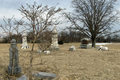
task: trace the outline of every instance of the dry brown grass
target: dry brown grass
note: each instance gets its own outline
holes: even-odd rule
[[[59,44],[60,50],[61,51],[56,51],[50,52],[52,53],[48,55],[36,53],[38,48],[36,44],[35,46],[33,64],[33,72],[38,72],[43,71],[52,73],[56,73],[59,79],[60,80],[119,80],[120,78],[120,44],[116,44],[104,45],[108,47],[109,47],[110,51],[98,51],[95,49],[79,49],[80,43],[66,43],[68,44],[60,45]],[[8,80],[7,77],[7,72],[6,74],[7,67],[9,64],[9,50],[10,44],[0,44],[0,80]],[[30,56],[29,52],[31,48],[31,44],[29,44],[30,48],[30,49],[25,50],[21,50],[20,48],[21,44],[18,44],[19,52],[19,64],[22,68],[23,73],[28,77],[29,77],[28,72],[29,74],[29,64]],[[76,47],[76,51],[72,52],[68,51],[70,47],[70,46],[74,45]],[[13,79],[18,78],[16,77],[12,77]]]

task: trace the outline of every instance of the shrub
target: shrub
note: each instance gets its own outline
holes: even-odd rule
[[[69,41],[65,41],[65,43],[69,43]]]
[[[61,44],[61,45],[65,43],[61,40],[57,42],[59,43],[57,44]]]

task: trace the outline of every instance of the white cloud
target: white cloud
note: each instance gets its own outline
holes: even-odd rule
[[[17,10],[13,9],[4,8],[0,8],[1,12],[0,15],[0,19],[3,19],[3,16],[7,17],[5,18],[10,18],[14,15],[15,18],[17,19],[21,19],[22,17],[21,13]]]
[[[18,12],[18,7],[19,9],[21,5],[26,6],[26,3],[31,4],[29,5],[33,4],[34,1],[37,2],[37,5],[42,4],[44,5],[42,6],[48,5],[50,7],[56,5],[58,3],[60,4],[57,5],[57,9],[58,7],[65,8],[66,8],[67,13],[68,12],[70,12],[74,9],[70,7],[71,5],[71,1],[73,0],[0,0],[1,3],[0,8],[0,24],[4,23],[2,21],[4,15],[6,18],[11,18],[14,14],[15,16],[14,17],[19,20],[20,18],[21,20],[22,16],[20,12],[19,10]],[[120,11],[120,0],[118,0],[117,3],[119,5],[115,6],[116,9]],[[64,23],[66,24],[61,26],[65,26],[68,24]],[[1,28],[0,30],[1,32]]]

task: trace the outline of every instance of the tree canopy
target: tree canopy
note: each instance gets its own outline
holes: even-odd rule
[[[112,27],[110,26],[118,19],[117,14],[118,16],[118,12],[115,10],[114,5],[116,1],[117,0],[73,0],[72,2],[72,6],[74,9],[74,13],[65,13],[66,18],[68,19],[75,28],[76,29],[77,29],[83,33],[90,38],[91,38],[92,42],[92,47],[95,47],[96,37],[102,35],[100,34],[104,34],[110,31]]]

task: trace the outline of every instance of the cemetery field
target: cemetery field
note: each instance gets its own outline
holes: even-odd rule
[[[33,73],[42,72],[42,71],[51,73],[55,73],[57,75],[57,79],[54,80],[119,80],[120,78],[120,44],[114,44],[102,45],[108,47],[110,51],[99,51],[96,49],[79,49],[80,43],[66,43],[62,45],[59,45],[60,49],[59,51],[52,51],[51,54],[47,54],[39,53],[37,52],[38,48],[36,43],[34,48],[33,55]],[[7,67],[9,64],[9,50],[10,44],[0,44],[0,80],[9,80],[6,78],[11,77],[6,74]],[[21,44],[18,44],[19,54],[19,65],[21,66],[22,70],[22,74],[27,75],[25,76],[29,77],[30,63],[30,52],[32,44],[28,44],[30,48],[25,50],[21,49],[20,50]],[[76,48],[76,51],[69,51],[69,49],[73,44]],[[13,77],[13,76],[10,78],[14,78],[13,80],[19,77]]]

